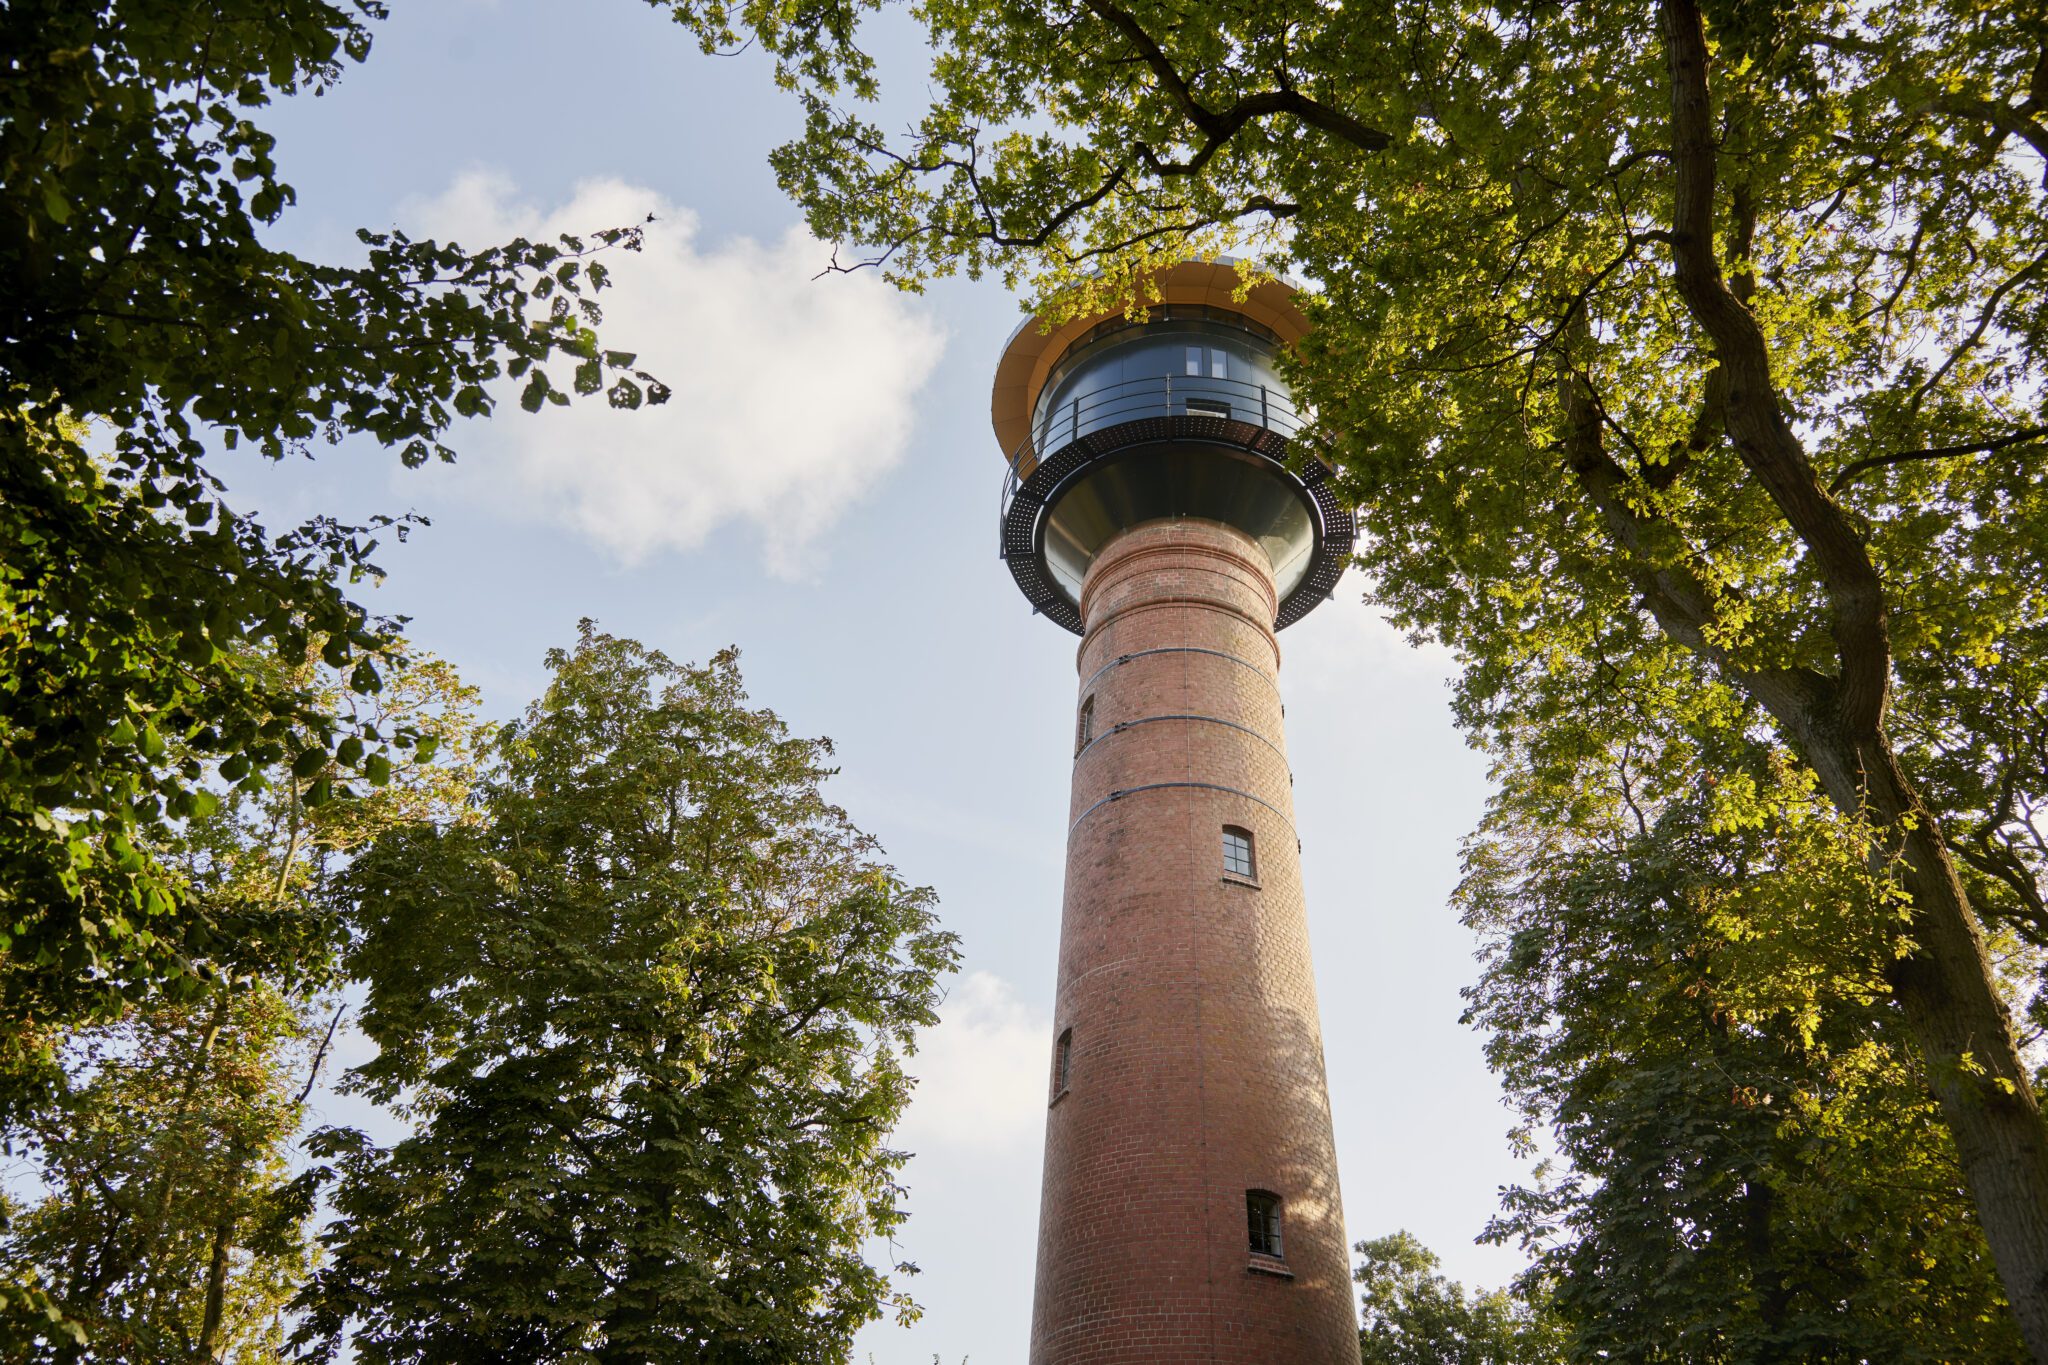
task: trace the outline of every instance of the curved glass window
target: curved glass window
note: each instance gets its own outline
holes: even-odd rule
[[[1174,415],[1210,416],[1267,427],[1290,437],[1300,427],[1289,391],[1273,365],[1275,342],[1242,327],[1204,318],[1181,317],[1122,327],[1071,348],[1048,376],[1034,416],[1033,447],[1044,456],[1080,437],[1121,423],[1148,417]]]

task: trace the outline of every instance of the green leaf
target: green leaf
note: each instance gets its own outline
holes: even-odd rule
[[[544,372],[538,369],[534,369],[521,393],[520,402],[522,409],[530,413],[539,411],[550,396],[550,387]]]

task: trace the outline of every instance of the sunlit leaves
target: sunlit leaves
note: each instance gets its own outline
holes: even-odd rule
[[[1439,1273],[1439,1258],[1406,1231],[1357,1243],[1354,1249],[1361,1258],[1353,1276],[1360,1285],[1364,1318],[1360,1339],[1363,1365],[1540,1365],[1558,1365],[1563,1359],[1560,1326],[1540,1289],[1527,1290],[1520,1298],[1501,1290],[1472,1293]]]
[[[15,1132],[16,1151],[38,1178],[36,1196],[20,1204],[0,1237],[0,1342],[23,1364],[70,1360],[79,1346],[93,1359],[189,1359],[205,1340],[208,1355],[264,1363],[284,1360],[281,1309],[310,1267],[312,1252],[305,1213],[288,1198],[288,1144],[302,1113],[297,1094],[318,1041],[317,1025],[272,988],[245,982],[219,985],[197,1002],[131,1011],[117,1022],[80,1031],[64,1041],[65,1080],[57,1096]],[[208,1336],[209,1295],[217,1290],[220,1301]]]
[[[1564,1159],[1534,1184],[1508,1190],[1490,1237],[1521,1242],[1534,1256],[1526,1287],[1547,1296],[1577,1359],[1737,1361],[1776,1358],[1842,1362],[1886,1358],[2024,1360],[1955,1161],[1883,978],[1905,928],[1894,892],[1864,869],[1855,834],[1797,773],[1766,749],[1678,743],[1605,768],[1588,762],[1577,774],[1592,799],[1564,826],[1541,774],[1511,766],[1484,830],[1471,844],[1459,901],[1484,944],[1484,977],[1466,996],[1528,1136]]]
[[[426,819],[382,835],[348,869],[344,900],[357,935],[351,969],[369,985],[363,1027],[380,1050],[349,1084],[411,1117],[415,1135],[383,1152],[352,1131],[322,1133],[315,1146],[336,1171],[330,1263],[304,1296],[304,1343],[328,1353],[347,1329],[357,1360],[435,1361],[467,1352],[546,1362],[608,1354],[694,1361],[847,1360],[852,1332],[890,1304],[914,1312],[862,1246],[900,1224],[899,1153],[886,1140],[910,1093],[902,1062],[917,1029],[931,1023],[954,940],[935,926],[930,893],[904,885],[819,791],[828,745],[792,738],[773,713],[748,707],[732,653],[691,668],[585,625],[578,647],[551,653],[552,684],[520,724],[503,728],[470,816]]]

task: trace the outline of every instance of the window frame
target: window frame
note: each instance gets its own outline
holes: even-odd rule
[[[1052,1102],[1056,1103],[1071,1090],[1073,1029],[1070,1025],[1057,1036],[1055,1043]]]
[[[1246,1190],[1247,1235],[1250,1255],[1276,1261],[1285,1261],[1284,1213],[1285,1200],[1279,1193],[1270,1190],[1253,1188]]]
[[[1075,748],[1074,752],[1077,757],[1095,738],[1094,717],[1095,697],[1092,693],[1082,700],[1077,716]]]
[[[1249,828],[1224,824],[1222,831],[1223,872],[1226,876],[1247,881],[1257,881],[1256,835]]]

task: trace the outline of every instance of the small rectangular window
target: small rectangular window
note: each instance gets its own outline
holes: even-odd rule
[[[1280,1259],[1284,1258],[1282,1235],[1282,1202],[1279,1196],[1271,1192],[1251,1189],[1246,1196],[1250,1254]]]
[[[1187,347],[1186,351],[1185,374],[1192,376],[1200,376],[1203,371],[1203,347]]]
[[[1078,715],[1075,750],[1077,756],[1094,738],[1094,700],[1092,695],[1083,701]]]
[[[1198,416],[1228,419],[1232,413],[1229,403],[1211,400],[1189,399],[1186,403],[1186,414],[1191,417]]]
[[[1072,1055],[1072,1032],[1071,1027],[1060,1034],[1056,1046],[1055,1085],[1054,1093],[1055,1098],[1069,1089],[1071,1077]]]
[[[1255,877],[1255,864],[1253,852],[1253,837],[1249,831],[1235,827],[1225,827],[1222,832],[1224,869],[1226,873],[1247,878]]]
[[[1218,378],[1228,378],[1228,372],[1227,353],[1218,349],[1211,349],[1210,353],[1211,369],[1211,377]]]

